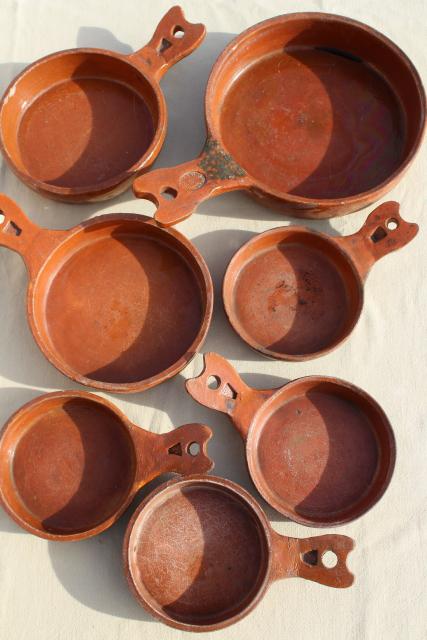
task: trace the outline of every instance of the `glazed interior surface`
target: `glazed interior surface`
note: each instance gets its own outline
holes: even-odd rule
[[[135,471],[134,451],[130,436],[118,416],[106,407],[91,400],[79,398],[47,398],[16,418],[8,430],[7,441],[3,443],[2,468],[3,490],[12,509],[28,525],[42,532],[64,536],[90,530],[111,517],[126,501],[133,483]]]
[[[69,188],[95,186],[125,173],[142,158],[152,143],[158,120],[158,108],[154,90],[145,78],[134,68],[122,60],[102,54],[72,52],[40,63],[31,69],[17,82],[15,91],[8,101],[2,120],[2,132],[6,147],[18,168],[38,181],[54,186]]]
[[[172,487],[156,497],[141,513],[135,523],[129,543],[129,563],[132,579],[138,592],[152,608],[175,621],[191,625],[211,625],[229,619],[243,610],[252,602],[264,581],[268,564],[265,534],[256,516],[241,498],[223,487],[195,483],[190,486],[179,488]]]
[[[257,238],[244,247],[232,260],[225,279],[224,290],[228,315],[237,332],[252,346],[278,357],[308,357],[334,346],[350,332],[358,318],[362,304],[362,291],[359,279],[347,259],[331,242],[313,233],[282,228]]]
[[[344,198],[368,191],[380,185],[398,169],[419,138],[424,119],[422,98],[409,67],[403,63],[396,51],[354,25],[332,20],[293,17],[263,27],[252,37],[244,38],[234,47],[210,82],[209,117],[213,130],[236,161],[258,182],[274,191],[315,199]]]
[[[91,381],[116,384],[127,384],[147,380],[174,365],[187,353],[198,335],[206,312],[206,295],[203,289],[199,266],[190,252],[174,238],[151,225],[135,222],[109,222],[79,231],[60,246],[45,264],[34,290],[34,320],[44,344],[54,356],[59,366]]]
[[[330,525],[355,519],[374,504],[387,485],[394,463],[394,441],[385,418],[375,405],[352,389],[333,382],[310,378],[304,378],[287,386],[260,410],[251,432],[248,447],[249,464],[254,481],[262,494],[275,508],[314,525]]]

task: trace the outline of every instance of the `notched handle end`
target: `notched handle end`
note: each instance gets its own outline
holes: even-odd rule
[[[275,534],[276,567],[275,578],[292,577],[299,577],[320,583],[335,588],[348,588],[354,583],[354,576],[349,570],[346,563],[348,555],[354,547],[354,541],[347,536],[331,534],[303,539],[289,538]]]
[[[228,361],[216,353],[207,353],[203,355],[204,365],[204,369],[200,375],[192,379],[186,380],[186,390],[197,402],[209,408],[218,410],[231,416],[234,412],[238,396],[249,389],[242,380],[236,371]]]
[[[164,436],[168,457],[168,465],[169,470],[183,475],[188,475],[200,473],[206,473],[214,468],[214,463],[208,455],[207,450],[208,443],[212,436],[212,432],[210,428],[205,425],[197,423],[183,425]]]

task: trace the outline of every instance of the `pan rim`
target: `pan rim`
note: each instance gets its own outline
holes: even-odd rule
[[[351,256],[335,241],[334,237],[320,231],[304,226],[291,224],[286,226],[278,226],[255,235],[242,245],[234,254],[228,264],[224,276],[222,286],[222,296],[224,311],[231,326],[238,336],[255,351],[270,359],[298,362],[314,359],[325,355],[341,345],[348,339],[359,321],[364,305],[364,291],[363,280]],[[355,315],[345,332],[342,333],[338,340],[317,351],[305,354],[288,354],[270,349],[256,342],[237,319],[237,315],[233,308],[233,297],[237,284],[237,279],[233,281],[232,271],[235,263],[248,248],[256,245],[264,239],[274,235],[279,232],[302,234],[306,234],[318,237],[332,246],[348,265],[358,287],[359,302]],[[227,294],[226,288],[230,289],[230,295]],[[244,268],[246,263],[243,264],[239,272]],[[347,236],[338,236],[342,238]]]
[[[134,495],[131,485],[127,496],[122,505],[109,517],[102,522],[88,529],[67,534],[49,532],[35,527],[19,516],[6,499],[3,491],[2,484],[0,484],[0,504],[15,523],[28,532],[40,538],[60,542],[72,542],[91,538],[101,533],[114,524],[128,507]],[[14,412],[8,419],[0,431],[0,451],[1,451],[4,439],[9,429],[17,419],[25,419],[27,414],[46,401],[65,398],[70,399],[82,399],[102,406],[115,414],[129,434],[130,421],[120,409],[107,399],[87,391],[73,390],[63,390],[44,393],[28,401]],[[132,447],[133,441],[130,439]]]
[[[333,376],[315,375],[307,375],[293,380],[279,388],[270,396],[266,399],[253,416],[249,426],[245,447],[246,461],[250,476],[259,493],[272,508],[299,524],[317,528],[327,528],[344,525],[357,520],[364,515],[379,502],[389,487],[394,471],[396,463],[396,438],[391,424],[385,412],[377,401],[365,391],[352,383]],[[363,510],[359,509],[356,515],[350,515],[325,522],[301,515],[294,510],[284,508],[274,498],[273,492],[269,495],[260,481],[258,481],[256,465],[257,447],[254,443],[257,430],[261,433],[265,425],[265,421],[261,428],[257,428],[258,421],[267,413],[270,407],[284,391],[297,387],[307,382],[320,383],[328,383],[346,389],[372,406],[380,417],[387,434],[390,460],[385,477],[380,487]]]
[[[231,480],[218,476],[213,476],[205,474],[195,474],[182,478],[176,478],[162,484],[147,495],[138,506],[130,518],[124,537],[122,551],[123,568],[130,591],[141,606],[152,616],[171,627],[184,631],[200,632],[217,630],[225,628],[237,622],[245,617],[257,606],[264,596],[270,584],[273,565],[273,533],[266,515],[256,500],[246,489]],[[139,591],[134,580],[130,565],[130,544],[132,533],[143,510],[162,493],[167,492],[177,486],[182,487],[199,484],[211,486],[228,493],[235,499],[240,499],[254,516],[265,539],[266,560],[264,577],[257,591],[248,605],[241,611],[221,621],[204,625],[181,622],[151,605]]]
[[[310,198],[275,189],[248,173],[247,174],[251,184],[248,189],[262,195],[266,195],[280,201],[284,199],[290,204],[296,204],[303,208],[312,209],[320,205],[327,207],[349,206],[354,210],[361,205],[361,201],[373,202],[392,187],[394,182],[402,176],[412,163],[421,145],[426,129],[426,96],[421,77],[413,63],[403,50],[389,38],[374,28],[360,21],[338,14],[318,12],[292,12],[264,20],[250,27],[234,38],[222,51],[213,66],[207,84],[204,103],[207,129],[214,138],[218,140],[226,152],[230,153],[223,143],[220,127],[215,125],[215,114],[218,110],[213,103],[213,96],[216,82],[221,78],[222,71],[228,59],[245,43],[249,46],[254,36],[275,25],[291,21],[308,19],[333,22],[351,25],[377,39],[403,61],[417,89],[419,101],[420,115],[420,121],[417,133],[411,148],[405,159],[399,165],[387,178],[377,185],[369,189],[350,196],[333,198]]]
[[[87,220],[69,230],[59,244],[47,256],[34,279],[30,280],[27,296],[27,314],[30,327],[35,341],[49,362],[70,379],[85,386],[103,391],[118,393],[132,393],[147,390],[177,375],[195,357],[206,338],[212,320],[214,297],[212,278],[207,265],[202,255],[193,243],[177,230],[172,228],[165,229],[158,226],[153,219],[139,214],[114,213],[101,215]],[[134,222],[155,229],[161,236],[174,238],[179,244],[190,253],[194,261],[194,265],[187,263],[198,283],[202,283],[200,289],[203,306],[200,327],[192,343],[177,361],[164,370],[148,378],[132,382],[116,383],[97,381],[79,373],[58,357],[41,336],[36,320],[35,305],[35,298],[39,279],[45,268],[56,252],[73,237],[86,229],[112,222]],[[199,271],[199,275],[195,270],[196,265]]]
[[[86,196],[100,199],[105,191],[108,196],[110,191],[129,183],[146,167],[154,161],[165,139],[168,125],[168,112],[165,98],[158,82],[148,74],[131,58],[132,54],[127,55],[105,49],[89,47],[83,47],[60,50],[42,57],[26,66],[18,75],[11,80],[4,93],[0,102],[0,148],[9,166],[19,179],[36,191],[40,190],[60,199],[61,195],[65,200],[73,196]],[[15,86],[23,77],[51,60],[64,56],[82,54],[93,54],[113,58],[131,66],[139,73],[150,86],[156,99],[156,105],[158,116],[158,123],[151,142],[142,156],[129,168],[117,175],[92,185],[69,187],[61,187],[35,178],[29,173],[21,170],[16,164],[4,142],[3,127],[4,106],[13,95]],[[53,84],[48,88],[53,88]],[[33,103],[30,101],[29,106]]]

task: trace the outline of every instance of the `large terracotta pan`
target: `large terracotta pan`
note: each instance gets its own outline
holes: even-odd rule
[[[2,431],[0,441],[0,502],[12,518],[23,528],[40,537],[60,541],[77,540],[93,536],[107,529],[119,518],[140,488],[162,473],[174,472],[183,475],[208,472],[214,464],[206,455],[206,445],[212,434],[208,427],[198,424],[189,424],[162,435],[151,433],[133,424],[114,405],[102,398],[86,392],[68,391],[43,395],[27,404],[11,417]]]
[[[413,158],[421,142],[425,121],[425,97],[420,77],[406,55],[386,37],[366,25],[344,17],[320,13],[297,13],[277,17],[253,26],[231,42],[216,61],[207,85],[205,106],[208,135],[205,148],[197,159],[173,168],[160,169],[139,178],[133,183],[136,196],[152,200],[158,206],[156,217],[161,224],[170,225],[187,218],[201,201],[230,190],[245,189],[265,203],[302,218],[323,218],[341,215],[360,209],[377,200],[397,183]]]
[[[395,439],[390,423],[378,403],[364,391],[345,381],[323,376],[309,376],[292,381],[277,389],[259,390],[247,386],[227,360],[216,354],[210,353],[204,356],[205,367],[202,374],[186,383],[188,393],[201,404],[228,414],[246,444],[246,456],[249,472],[256,487],[265,500],[275,509],[292,520],[309,526],[328,527],[340,525],[352,521],[367,512],[383,495],[391,480],[395,463]]]
[[[185,237],[173,230],[162,229],[150,218],[133,214],[104,215],[88,220],[69,230],[45,230],[32,223],[12,200],[0,193],[0,244],[21,254],[26,264],[30,280],[27,301],[29,323],[35,339],[45,356],[65,375],[81,384],[112,392],[136,392],[152,387],[177,374],[192,358],[205,339],[211,321],[213,302],[213,287],[208,269],[201,255]]]
[[[302,227],[292,226],[276,228],[257,235],[241,247],[233,257],[227,269],[223,284],[223,297],[226,314],[235,331],[253,348],[267,357],[286,360],[304,360],[321,356],[333,349],[349,336],[360,316],[363,305],[363,285],[370,269],[376,261],[391,252],[401,248],[414,238],[418,230],[418,224],[405,222],[400,216],[398,202],[387,202],[376,208],[369,216],[361,230],[347,237],[333,237]]]
[[[273,581],[285,578],[299,577],[331,587],[344,588],[351,586],[354,578],[346,566],[346,558],[355,545],[350,537],[339,535],[328,535],[299,539],[280,535],[273,530],[261,508],[249,493],[236,484],[222,478],[199,475],[180,481],[172,481],[153,491],[140,505],[129,523],[125,538],[123,552],[125,571],[131,589],[137,599],[151,614],[170,626],[183,630],[199,632],[221,629],[234,623],[246,616],[260,601]]]
[[[159,85],[160,79],[171,66],[192,52],[205,37],[204,25],[187,23],[180,7],[173,7],[162,19],[149,43],[137,52],[127,55],[94,48],[66,50],[44,57],[26,68],[10,85],[4,94],[0,114],[0,139],[3,152],[10,167],[25,184],[47,197],[70,202],[83,202],[110,198],[126,189],[134,178],[153,163],[161,148],[166,134],[167,112],[165,100]]]

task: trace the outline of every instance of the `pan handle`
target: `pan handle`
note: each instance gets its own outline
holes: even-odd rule
[[[67,233],[63,231],[47,230],[43,229],[34,224],[23,212],[20,208],[14,201],[4,194],[0,194],[0,246],[6,247],[19,254],[23,258],[31,277],[35,275],[43,262],[53,247]]]
[[[246,440],[250,424],[257,410],[275,390],[256,390],[245,384],[237,372],[226,359],[215,353],[205,353],[204,358],[204,369],[200,375],[186,381],[186,390],[195,400],[206,407],[220,411],[228,415],[244,440]]]
[[[202,424],[194,423],[184,425],[166,434],[154,434],[135,425],[130,425],[130,431],[135,447],[137,463],[136,478],[136,488],[140,488],[154,478],[164,473],[173,472],[184,476],[194,474],[206,473],[212,469],[214,464],[207,454],[207,444],[212,436],[212,432],[210,428]]]
[[[389,253],[403,247],[411,241],[418,233],[418,224],[404,221],[399,213],[399,202],[389,201],[378,206],[375,210],[371,212],[362,228],[353,235],[335,239],[339,244],[350,254],[363,280],[366,278],[372,265],[378,260]]]
[[[142,62],[145,71],[159,80],[174,64],[191,53],[204,39],[206,32],[204,24],[194,24],[187,21],[180,6],[173,6],[161,20],[152,38],[147,45],[128,57],[137,64]]]
[[[354,581],[354,577],[346,565],[347,556],[354,547],[354,541],[348,536],[331,534],[302,539],[292,538],[280,535],[273,531],[273,563],[272,576],[273,580],[292,577],[299,577],[317,582],[331,587],[340,588],[350,587]],[[332,561],[329,566],[327,555],[331,556]]]
[[[186,219],[194,212],[198,204],[207,199],[229,191],[249,188],[252,182],[246,173],[220,145],[217,141],[209,137],[203,151],[198,158],[174,167],[154,170],[139,177],[133,182],[133,190],[136,197],[147,199],[154,203],[157,208],[155,219],[161,226],[168,227]]]

